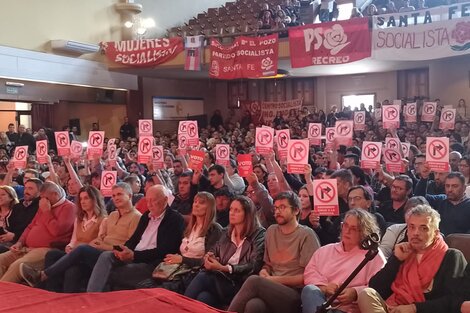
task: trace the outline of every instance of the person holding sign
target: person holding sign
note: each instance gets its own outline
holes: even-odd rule
[[[357,209],[353,209],[346,213],[341,229],[341,242],[327,245],[315,251],[306,268],[304,274],[304,282],[305,286],[302,291],[302,313],[309,313],[315,312],[317,308],[323,304],[329,296],[335,293],[337,289],[347,278],[353,268],[363,261],[367,250],[361,249],[361,242],[374,234],[378,234],[379,230],[374,217],[369,213],[363,210]],[[359,291],[367,287],[370,278],[378,272],[385,264],[386,260],[381,251],[377,256],[368,263],[350,283],[344,291],[339,295],[335,304],[335,311],[340,312],[358,312],[356,300]]]

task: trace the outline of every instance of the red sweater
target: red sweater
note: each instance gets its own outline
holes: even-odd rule
[[[55,242],[68,243],[71,238],[73,230],[74,221],[76,217],[76,206],[70,201],[65,199],[65,201],[61,200],[58,205],[53,207],[50,211],[44,212],[40,207],[32,221],[24,231],[19,240],[21,242],[26,246],[30,248],[50,247],[51,242]]]

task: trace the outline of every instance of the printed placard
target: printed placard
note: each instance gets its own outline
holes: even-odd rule
[[[83,152],[83,145],[82,143],[78,141],[72,140],[70,147],[70,157],[74,159],[77,159],[81,157]]]
[[[309,148],[309,143],[308,139],[304,139],[300,140],[290,140],[288,144],[287,167],[288,173],[301,174],[305,174],[305,165],[308,164]]]
[[[198,127],[197,121],[179,121],[178,135],[184,135],[182,134],[186,135],[184,136],[187,141],[186,145],[188,146],[186,147],[197,147],[199,146],[199,142]]]
[[[402,173],[405,171],[404,165],[402,161],[401,153],[394,149],[386,148],[384,150],[384,158],[386,166],[387,171],[391,172],[395,172]]]
[[[365,125],[366,115],[365,111],[355,111],[354,114],[354,130],[363,130],[365,129]]]
[[[262,155],[266,155],[272,152],[273,148],[274,138],[274,129],[270,127],[257,127],[256,130],[255,146],[256,152]]]
[[[311,146],[312,145],[321,145],[322,128],[322,124],[320,123],[309,123],[308,132],[308,138]]]
[[[56,131],[58,132],[54,132],[56,143],[57,148],[58,156],[66,156],[70,155],[70,142],[69,133],[66,131]]]
[[[154,138],[151,136],[143,136],[139,138],[138,153],[138,163],[145,164],[149,163],[150,161],[153,157],[153,144]]]
[[[415,103],[407,103],[404,110],[404,114],[405,122],[409,123],[416,122],[417,122],[417,104]]]
[[[182,156],[187,155],[187,151],[190,146],[189,145],[187,134],[179,134],[178,137],[178,154]]]
[[[139,137],[142,136],[153,136],[153,121],[150,119],[143,119],[138,121],[139,133]]]
[[[339,120],[337,120],[335,126],[335,134],[336,140],[338,145],[343,145],[348,146],[352,145],[353,131],[353,121]]]
[[[28,146],[19,146],[15,147],[13,162],[15,168],[22,169],[26,168],[28,153]]]
[[[164,169],[164,153],[163,146],[159,145],[155,146],[154,145],[152,149],[153,153],[153,157],[152,162],[154,170],[163,169]]]
[[[216,160],[216,164],[218,164],[226,167],[231,165],[230,164],[230,146],[227,144],[217,144],[215,148]]]
[[[378,165],[380,163],[382,147],[382,143],[380,142],[376,142],[364,141],[363,144],[362,148],[361,161],[361,168],[366,169],[376,169]]]
[[[440,172],[445,172],[449,170],[449,138],[445,137],[426,137],[426,161],[431,171]]]
[[[376,121],[381,121],[382,119],[382,108],[375,108],[374,111],[374,116]]]
[[[48,144],[47,140],[38,140],[40,141],[36,141],[36,156],[38,163],[42,164],[46,164],[48,161],[48,157],[47,159],[48,153]]]
[[[333,127],[327,127],[325,133],[325,138],[326,142],[325,146],[325,150],[332,150],[334,145],[335,135],[335,128]]]
[[[238,170],[238,174],[242,177],[247,177],[251,172],[252,174],[253,170],[252,158],[251,154],[239,154],[237,157]]]
[[[411,144],[407,142],[401,142],[401,146],[403,154],[404,159],[405,158],[409,158],[409,153]]]
[[[383,114],[382,118],[383,124],[383,128],[387,129],[394,128],[398,128],[400,124],[400,106],[398,105],[386,105],[388,106],[383,106],[383,111],[382,109]]]
[[[89,159],[93,159],[93,157],[98,156],[102,156],[103,152],[104,136],[104,131],[90,131],[89,134],[87,150],[87,154]]]
[[[195,150],[191,150],[190,152],[189,150],[189,160],[188,167],[193,170],[196,171],[201,171],[203,167],[204,159],[205,154],[204,151]]]
[[[397,138],[392,137],[388,137],[386,138],[385,139],[385,148],[392,149],[396,151],[400,152],[401,147],[401,143],[399,139]]]
[[[116,167],[117,161],[117,148],[115,144],[109,144],[109,142],[107,146],[108,156],[108,162],[110,166],[115,167]]]
[[[424,102],[422,110],[421,119],[422,122],[433,122],[435,118],[437,109],[437,103],[435,102]]]
[[[339,214],[338,194],[337,185],[337,179],[321,179],[319,180],[314,180],[313,183],[314,211],[321,216],[338,216]]]
[[[112,196],[112,187],[116,184],[117,180],[117,171],[103,171],[101,177],[101,181],[100,190],[103,196],[108,197]]]
[[[280,130],[276,130],[276,140],[278,155],[280,160],[286,160],[287,158],[288,148],[288,144],[290,140],[290,130],[288,129],[284,129]]]
[[[440,129],[447,130],[453,130],[455,126],[456,110],[456,109],[447,106],[442,109],[441,114],[439,126]]]

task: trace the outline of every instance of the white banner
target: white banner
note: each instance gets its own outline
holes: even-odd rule
[[[376,59],[385,60],[425,60],[449,57],[468,54],[470,53],[470,3],[460,3],[455,5],[438,7],[419,11],[380,15],[373,17],[372,46],[372,57]]]

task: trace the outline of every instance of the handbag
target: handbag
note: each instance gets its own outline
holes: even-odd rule
[[[170,281],[178,279],[183,275],[190,272],[191,268],[184,264],[168,264],[164,262],[160,262],[154,270],[152,274],[152,277],[159,280],[166,281]]]

